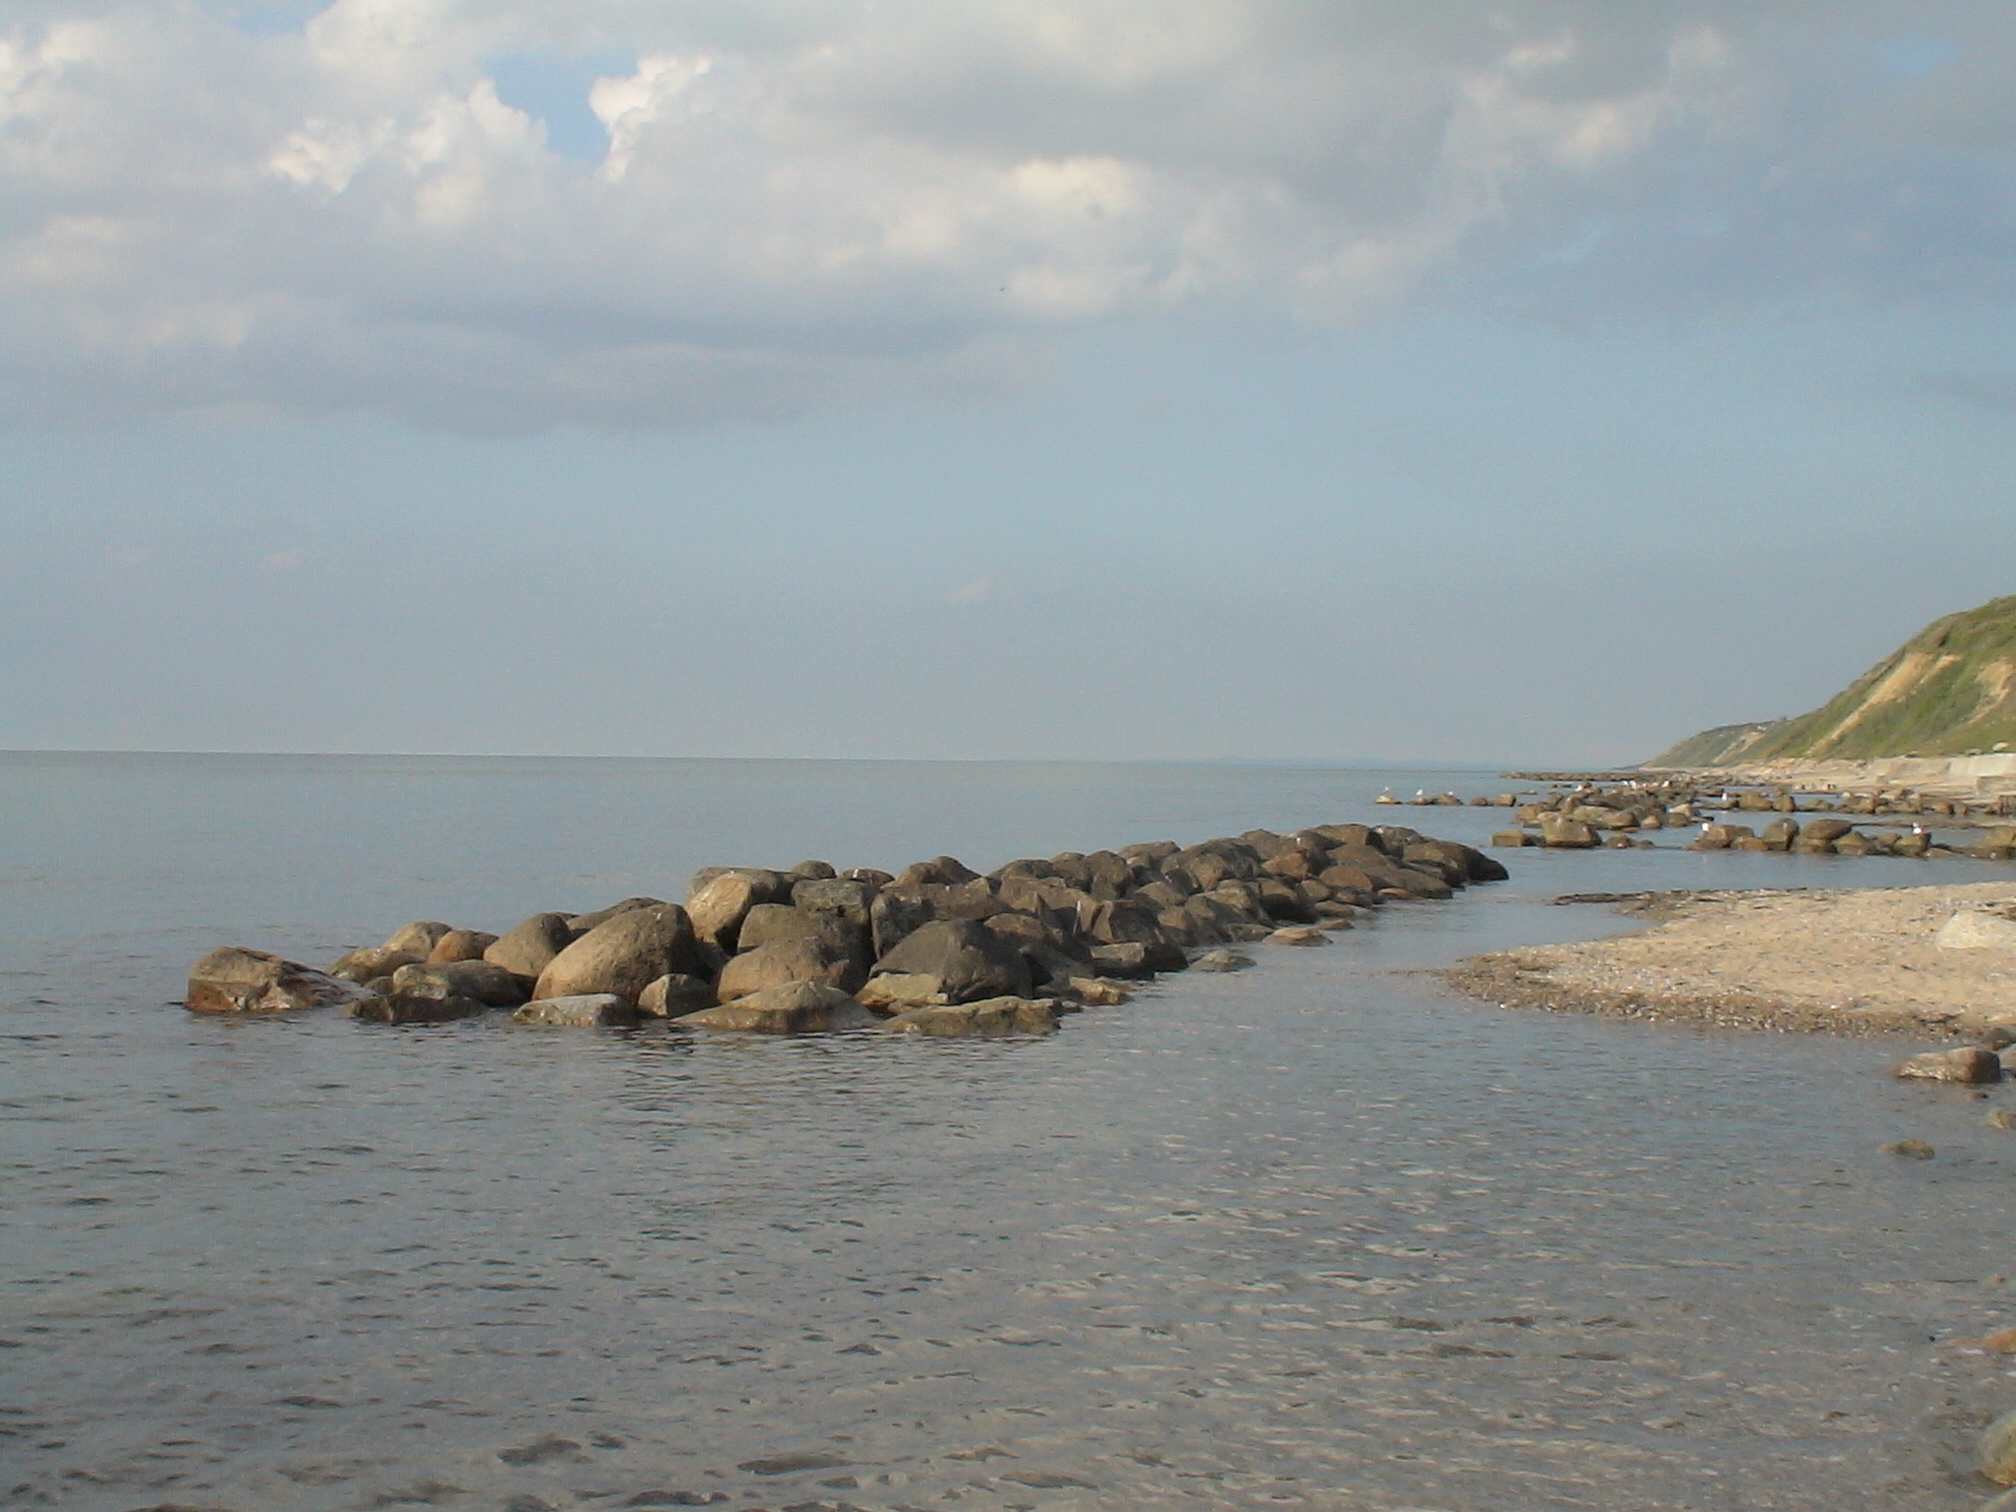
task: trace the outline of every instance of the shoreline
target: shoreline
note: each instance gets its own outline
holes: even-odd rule
[[[1617,896],[1615,906],[1655,920],[1649,929],[1595,941],[1520,947],[1471,957],[1429,973],[1463,995],[1520,1008],[1756,1030],[1863,1035],[1938,1033],[1958,1037],[2016,1025],[2016,947],[1949,948],[1936,943],[1939,930],[1957,914],[2016,903],[2016,881],[1874,889],[1702,891]]]

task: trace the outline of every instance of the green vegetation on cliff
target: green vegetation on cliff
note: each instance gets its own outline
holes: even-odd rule
[[[1652,767],[1706,767],[1732,765],[1746,758],[1765,737],[1785,726],[1786,720],[1726,725],[1701,732],[1682,741],[1651,759],[1646,765]]]
[[[1791,758],[1868,759],[1909,755],[1954,756],[2016,746],[2016,597],[2007,597],[1937,620],[1823,706],[1804,716],[1767,725],[1730,726],[1693,736],[1648,763],[1657,766],[1732,765]]]

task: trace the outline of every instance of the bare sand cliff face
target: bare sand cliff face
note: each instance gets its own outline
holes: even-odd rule
[[[1649,896],[1623,905],[1664,921],[1642,933],[1592,942],[1519,948],[1469,959],[1441,974],[1458,990],[1513,1006],[1778,1029],[1865,1033],[1924,1031],[1973,1033],[2016,1024],[2016,927],[2001,917],[2002,908],[2016,909],[2016,879],[2012,882],[1870,890],[1687,893]],[[1966,916],[1969,924],[1946,929],[1955,916]]]

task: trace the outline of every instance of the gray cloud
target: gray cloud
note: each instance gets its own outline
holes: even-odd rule
[[[471,431],[774,416],[928,390],[979,392],[1023,382],[1049,332],[1197,306],[1246,305],[1332,322],[1409,300],[1454,300],[1565,320],[1900,299],[2006,297],[2014,267],[2007,211],[2015,25],[2002,7],[1956,0],[1913,7],[1902,51],[1895,6],[1810,0],[1459,0],[1431,7],[1391,0],[977,0],[971,4],[537,0],[336,0],[293,29],[231,24],[243,8],[41,3],[0,31],[0,403],[15,422],[206,406],[375,409]],[[599,49],[637,58],[636,71],[598,79],[589,101],[611,138],[599,164],[551,148],[543,121],[498,99],[486,59]]]

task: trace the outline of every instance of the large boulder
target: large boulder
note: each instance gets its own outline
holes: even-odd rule
[[[425,963],[400,967],[391,977],[395,994],[418,998],[467,997],[494,1007],[516,1007],[527,1001],[528,995],[521,977],[496,964],[480,960],[464,960],[450,963]]]
[[[700,874],[685,905],[697,938],[728,953],[739,948],[739,932],[749,912],[758,906],[777,903],[788,894],[788,886],[779,874],[759,869],[732,869]]]
[[[555,912],[535,914],[513,928],[484,950],[483,959],[530,981],[535,981],[557,955],[573,942],[575,934],[566,916]]]
[[[447,963],[481,960],[488,947],[497,941],[498,936],[484,931],[457,928],[450,930],[439,939],[427,957],[428,962]]]
[[[978,880],[978,874],[953,857],[941,855],[930,860],[912,864],[897,876],[893,885],[900,887],[923,885],[958,885]]]
[[[413,953],[424,959],[430,954],[435,944],[453,928],[450,924],[438,921],[414,921],[395,930],[384,943],[386,949]]]
[[[864,967],[872,957],[867,929],[840,914],[808,911],[786,905],[764,904],[751,909],[740,931],[741,948],[745,952],[790,940],[811,940],[830,950],[859,961]]]
[[[757,992],[729,1003],[673,1019],[672,1028],[770,1034],[790,1034],[840,1031],[875,1027],[882,1018],[837,988],[809,981],[798,981]]]
[[[962,919],[943,919],[922,924],[876,961],[874,973],[935,977],[939,984],[938,993],[952,1004],[1002,996],[1026,997],[1032,986],[1029,965],[1014,944],[976,922]]]
[[[577,935],[583,934],[624,913],[651,909],[665,906],[664,900],[643,896],[633,896],[598,910],[571,916],[568,922]]]
[[[1422,861],[1432,862],[1452,884],[1508,880],[1511,873],[1500,862],[1473,847],[1453,841],[1428,839],[1416,842],[1405,848],[1400,859],[1407,865],[1418,865]]]
[[[806,913],[836,915],[862,931],[864,939],[870,926],[870,912],[878,887],[862,879],[835,877],[837,878],[801,880],[792,887],[790,901],[794,908]]]
[[[676,904],[622,911],[580,937],[557,955],[539,976],[532,997],[546,999],[607,991],[634,1003],[651,981],[668,974],[707,975],[687,914]]]
[[[892,885],[878,893],[871,906],[872,948],[878,957],[887,953],[911,933],[936,917],[931,901],[914,889],[901,889]]]
[[[1002,996],[959,1004],[913,1008],[889,1019],[881,1026],[889,1032],[936,1037],[972,1037],[990,1038],[1047,1034],[1055,1030],[1060,1008],[1054,999],[1033,1000],[1018,996]]]
[[[2016,918],[1999,908],[1973,908],[1953,914],[1933,937],[1938,948],[1953,950],[1982,949],[2016,952]]]
[[[1588,824],[1554,813],[1543,813],[1538,818],[1541,845],[1549,848],[1582,849],[1596,848],[1598,841],[1596,833]]]
[[[309,1008],[349,1006],[375,996],[359,984],[268,953],[236,947],[224,947],[210,952],[191,969],[184,1005],[192,1012],[269,1014]]]
[[[766,990],[798,982],[816,982],[848,993],[862,986],[869,974],[858,953],[846,944],[809,935],[778,938],[732,957],[723,967],[714,992],[718,1001],[724,1004]]]
[[[713,985],[703,978],[680,974],[669,974],[655,980],[644,989],[637,1001],[638,1011],[644,1016],[658,1018],[674,1018],[712,1006],[717,1002]]]

